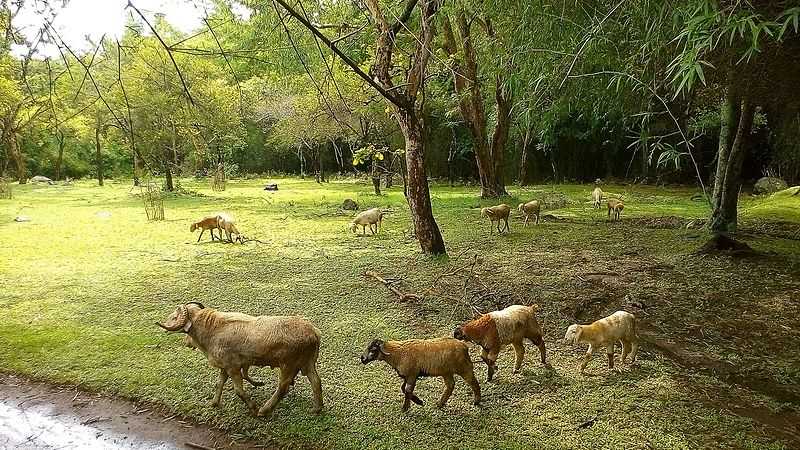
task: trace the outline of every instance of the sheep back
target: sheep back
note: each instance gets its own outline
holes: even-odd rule
[[[622,339],[630,341],[636,340],[636,320],[634,315],[625,311],[618,311],[607,317],[600,319],[589,325],[583,326],[581,338],[598,345],[606,345],[614,343]]]
[[[353,224],[364,225],[369,225],[377,223],[382,220],[383,214],[380,209],[376,208],[371,209],[367,210],[360,213],[353,219]]]
[[[541,330],[535,316],[535,312],[536,308],[532,306],[512,305],[502,310],[492,312],[486,315],[491,316],[497,331],[497,339],[499,344],[504,345],[514,342],[519,342],[528,337],[537,335],[541,337]]]

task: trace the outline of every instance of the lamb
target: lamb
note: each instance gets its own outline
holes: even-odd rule
[[[588,343],[589,347],[579,367],[582,375],[595,349],[605,347],[608,357],[609,368],[614,369],[614,346],[617,341],[621,342],[623,348],[622,363],[625,364],[628,355],[631,354],[631,363],[635,362],[638,349],[638,339],[636,331],[636,320],[634,315],[624,311],[618,311],[613,314],[588,325],[573,324],[568,328],[564,339],[567,344],[572,345],[579,343]]]
[[[269,416],[288,390],[300,371],[310,380],[313,394],[313,413],[319,413],[323,406],[321,383],[316,366],[321,338],[321,333],[313,324],[304,318],[296,316],[254,316],[233,312],[221,312],[196,302],[178,305],[165,323],[155,323],[169,332],[186,332],[199,350],[205,354],[211,366],[219,369],[219,378],[212,402],[213,406],[219,406],[223,388],[228,378],[232,379],[235,392],[256,416]],[[279,386],[269,400],[259,410],[257,405],[244,390],[242,385],[243,375],[249,366],[260,366],[279,367],[281,372]]]
[[[540,216],[541,204],[538,200],[533,200],[523,204],[519,204],[518,211],[522,212],[525,217],[524,226],[527,226],[528,221],[531,215],[535,216],[535,224],[538,225]]]
[[[219,225],[219,215],[214,215],[210,216],[207,216],[197,222],[191,224],[190,228],[190,232],[193,232],[197,229],[201,229],[201,233],[196,242],[200,242],[203,234],[206,230],[210,230],[212,239],[212,243],[215,240],[214,229],[218,229],[220,234],[219,239],[222,240],[222,230]]]
[[[529,306],[513,305],[501,310],[488,313],[457,327],[454,331],[454,338],[464,341],[472,342],[482,347],[481,359],[488,365],[488,376],[487,381],[491,381],[497,368],[495,363],[502,348],[509,344],[514,347],[516,354],[514,373],[518,373],[524,360],[525,351],[524,340],[528,339],[538,346],[542,364],[546,364],[546,350],[541,329],[535,315],[537,305]]]
[[[497,229],[500,234],[502,232],[499,221],[504,220],[505,224],[504,231],[509,231],[509,225],[508,220],[511,208],[505,204],[501,204],[491,207],[486,207],[481,209],[481,217],[488,217],[490,220],[490,234],[493,233],[493,227],[495,222],[497,222]]]
[[[357,226],[361,225],[363,234],[365,235],[366,226],[369,226],[370,230],[373,235],[379,230],[382,224],[383,212],[377,208],[373,208],[368,210],[367,210],[360,213],[354,218],[350,226],[351,232],[356,233]],[[375,229],[373,232],[373,225],[375,225]]]
[[[458,375],[469,384],[473,392],[473,405],[479,405],[481,398],[480,386],[474,374],[474,368],[466,344],[451,338],[438,338],[425,340],[385,341],[378,339],[372,341],[360,359],[365,365],[375,360],[383,360],[392,367],[403,380],[401,391],[405,396],[402,411],[407,411],[411,401],[419,405],[423,405],[422,401],[413,393],[418,377],[435,376],[441,376],[444,380],[446,387],[437,404],[438,409],[444,407],[451,395],[455,386],[454,375]]]
[[[227,236],[230,243],[234,243],[233,235],[237,235],[236,241],[242,242],[242,236],[235,225],[235,219],[231,215],[224,213],[219,213],[217,216],[218,223],[218,227],[220,230],[220,240],[222,240],[222,230],[224,230]]]
[[[601,203],[603,195],[603,191],[598,187],[597,187],[593,190],[592,195],[593,208],[598,209],[601,207]]]
[[[610,218],[613,212],[615,221],[620,219],[620,216],[624,208],[624,205],[622,201],[617,199],[608,199],[608,217]]]
[[[264,385],[264,383],[255,381],[249,377],[249,366],[246,366],[241,369],[242,378],[256,388]],[[193,340],[190,335],[184,335],[184,345],[189,348],[197,351],[198,347]]]

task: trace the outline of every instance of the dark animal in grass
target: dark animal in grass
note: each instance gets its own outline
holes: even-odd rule
[[[264,187],[264,190],[267,191],[277,191],[278,189],[278,185],[273,183],[274,184],[269,184]]]
[[[402,410],[407,412],[411,401],[422,406],[423,402],[413,393],[418,378],[430,376],[443,377],[445,384],[445,390],[437,403],[437,407],[442,408],[450,397],[455,386],[454,375],[458,375],[469,384],[473,392],[473,401],[475,405],[479,405],[481,398],[480,385],[475,377],[473,364],[470,358],[467,346],[460,341],[450,338],[421,340],[385,341],[378,339],[372,341],[360,359],[363,364],[367,364],[375,360],[382,360],[392,367],[403,380],[401,390],[405,397]]]
[[[319,413],[323,405],[321,382],[316,367],[322,333],[305,318],[294,316],[254,316],[233,312],[221,312],[194,302],[178,305],[165,323],[155,323],[169,332],[183,332],[188,334],[197,348],[205,354],[211,366],[219,369],[219,378],[211,405],[219,406],[223,388],[229,377],[233,382],[235,392],[255,415],[269,416],[284,396],[300,371],[310,380],[313,394],[313,413]],[[243,375],[250,366],[280,367],[280,379],[278,388],[272,396],[260,409],[243,388]]]
[[[540,326],[536,318],[535,313],[537,306],[513,305],[501,310],[488,313],[457,327],[454,331],[454,337],[459,340],[468,341],[479,345],[483,349],[481,357],[488,367],[488,381],[491,381],[496,370],[496,361],[502,348],[510,344],[514,347],[516,355],[514,373],[518,373],[524,360],[525,349],[524,342],[526,338],[538,346],[542,364],[546,364],[546,350]]]

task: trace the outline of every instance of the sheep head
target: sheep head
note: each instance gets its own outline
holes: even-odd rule
[[[190,308],[204,309],[204,306],[198,302],[191,302],[181,305],[180,304],[164,323],[156,322],[157,325],[166,330],[172,332],[179,331],[188,332],[192,325],[190,317]]]
[[[491,210],[489,207],[485,207],[481,209],[481,217],[489,217]]]
[[[462,341],[468,341],[469,337],[464,332],[462,326],[457,326],[454,331],[453,336],[454,338],[459,340]]]
[[[579,341],[582,330],[581,325],[574,324],[569,326],[566,332],[564,340],[567,345],[573,345]]]
[[[363,364],[367,364],[375,360],[381,359],[385,356],[390,354],[385,350],[385,342],[379,339],[374,339],[369,345],[364,354],[361,355],[360,359]]]
[[[353,233],[355,233],[357,230],[357,224],[354,222],[352,222],[349,227],[349,230]]]
[[[518,206],[518,211],[521,212],[523,211],[524,203],[520,203]]]
[[[197,228],[198,227],[197,223],[192,223],[190,226],[190,232],[194,232]]]

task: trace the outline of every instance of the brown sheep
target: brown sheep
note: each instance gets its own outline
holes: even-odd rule
[[[214,229],[219,230],[219,235],[220,242],[222,239],[222,230],[219,225],[219,216],[215,215],[205,217],[199,221],[191,224],[190,228],[190,232],[193,232],[197,229],[201,229],[201,233],[198,238],[197,242],[199,242],[205,230],[210,230],[211,234],[212,242],[215,240]]]
[[[537,200],[533,200],[523,204],[519,204],[518,209],[523,214],[525,218],[524,222],[524,226],[527,226],[528,221],[531,215],[535,216],[535,224],[538,225],[540,217],[541,207],[541,203]]]
[[[479,405],[481,398],[480,386],[474,374],[474,367],[469,355],[468,347],[463,343],[451,338],[439,338],[426,340],[383,341],[379,339],[372,341],[360,359],[363,365],[375,360],[383,360],[392,367],[403,380],[401,390],[405,397],[402,410],[407,412],[411,401],[419,405],[424,404],[414,393],[415,386],[418,378],[430,376],[441,376],[444,380],[446,387],[441,397],[437,403],[437,407],[442,408],[451,396],[455,385],[454,375],[458,375],[466,381],[472,389],[474,397],[473,401],[475,405]]]
[[[638,351],[638,339],[636,331],[636,320],[634,315],[624,311],[618,311],[611,315],[596,321],[589,325],[572,325],[568,328],[564,339],[567,344],[572,345],[579,343],[588,343],[589,347],[579,368],[582,375],[595,349],[606,347],[609,368],[614,369],[614,344],[619,341],[623,347],[622,361],[624,365],[627,357],[631,353],[631,363],[635,362]]]
[[[295,316],[251,316],[239,313],[218,311],[193,302],[178,306],[165,323],[155,323],[167,331],[187,333],[199,350],[205,354],[211,366],[219,369],[219,378],[211,405],[219,406],[223,388],[228,378],[232,379],[236,393],[254,413],[260,416],[269,416],[285,394],[300,371],[310,380],[313,394],[313,413],[320,412],[323,405],[321,383],[316,366],[321,338],[320,331],[304,318]],[[279,386],[270,399],[259,410],[257,405],[243,389],[243,370],[250,366],[260,366],[279,367],[281,372]]]
[[[617,199],[608,199],[608,217],[610,218],[613,212],[615,221],[620,219],[620,216],[624,208],[624,205],[622,201]]]
[[[500,226],[501,219],[505,222],[504,227],[504,231],[509,231],[509,224],[508,220],[511,208],[505,204],[501,204],[491,207],[486,207],[481,209],[481,217],[488,217],[490,220],[490,234],[493,233],[493,229],[496,221],[497,229],[499,233],[503,233]]]
[[[454,332],[454,337],[460,340],[472,342],[482,347],[481,359],[488,364],[488,381],[492,380],[494,373],[497,369],[495,364],[499,354],[503,347],[510,344],[514,347],[516,354],[514,373],[518,373],[523,363],[525,351],[524,340],[528,339],[538,346],[542,364],[546,364],[546,349],[541,330],[535,315],[536,305],[532,306],[513,305],[501,310],[488,313],[457,327]]]
[[[233,243],[234,241],[233,235],[236,235],[236,241],[243,243],[243,239],[241,234],[237,228],[235,224],[235,219],[231,215],[223,213],[217,214],[218,223],[218,227],[220,231],[220,240],[222,240],[222,231],[224,230],[230,243]]]

